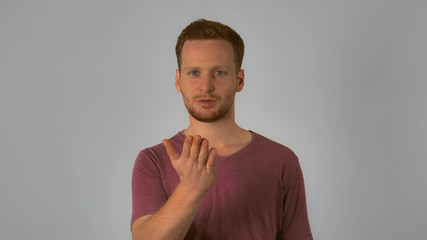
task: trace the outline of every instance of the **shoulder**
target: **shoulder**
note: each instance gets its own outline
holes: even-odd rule
[[[146,159],[154,160],[158,158],[164,154],[162,153],[166,151],[163,145],[161,143],[144,149],[139,152],[137,159],[137,161],[142,161]]]
[[[276,166],[280,166],[281,171],[283,179],[288,183],[293,182],[298,182],[302,180],[302,173],[300,164],[297,155],[288,147],[277,142],[267,138],[258,134],[254,137],[257,137],[258,145],[259,149],[262,153],[262,158],[269,159],[277,164]]]
[[[296,154],[288,147],[282,144],[268,138],[258,133],[254,133],[254,147],[258,150],[264,153],[267,153],[277,155],[288,158],[296,160],[297,158]]]
[[[137,157],[136,162],[137,163],[142,163],[146,162],[157,163],[164,160],[168,160],[168,157],[166,149],[162,143],[160,143],[153,146],[144,149],[140,151]],[[181,133],[179,133],[169,139],[174,145],[178,152],[182,146],[182,144],[183,138]]]

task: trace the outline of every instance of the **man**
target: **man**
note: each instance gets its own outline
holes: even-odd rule
[[[291,150],[254,132],[243,129],[236,124],[234,100],[235,94],[244,88],[244,72],[241,68],[244,49],[243,41],[235,31],[220,23],[202,19],[192,23],[184,29],[178,38],[176,49],[178,64],[175,80],[175,88],[181,93],[186,107],[189,113],[189,126],[162,144],[141,151],[136,160],[132,177],[133,207],[131,227],[133,239],[255,239],[265,240],[272,239],[312,240],[307,214],[303,177],[297,158]]]

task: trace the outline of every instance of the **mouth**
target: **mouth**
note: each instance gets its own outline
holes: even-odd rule
[[[208,108],[214,106],[216,102],[216,100],[212,99],[201,99],[197,100],[197,103],[201,106],[205,108]]]

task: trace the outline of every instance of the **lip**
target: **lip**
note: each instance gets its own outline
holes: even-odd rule
[[[214,106],[216,102],[216,100],[212,99],[200,99],[196,102],[202,107],[205,108],[209,108]]]

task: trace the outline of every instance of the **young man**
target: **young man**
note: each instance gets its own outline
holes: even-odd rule
[[[308,240],[312,238],[307,214],[303,176],[296,156],[291,150],[254,132],[243,129],[235,123],[234,95],[244,88],[244,72],[241,68],[244,49],[243,41],[235,31],[220,23],[202,19],[192,23],[184,29],[178,38],[176,49],[178,64],[175,80],[175,87],[182,95],[185,105],[188,110],[190,123],[187,128],[163,143],[141,151],[136,160],[132,177],[133,209],[131,225],[133,239],[219,239],[257,239],[261,240],[276,239]]]

